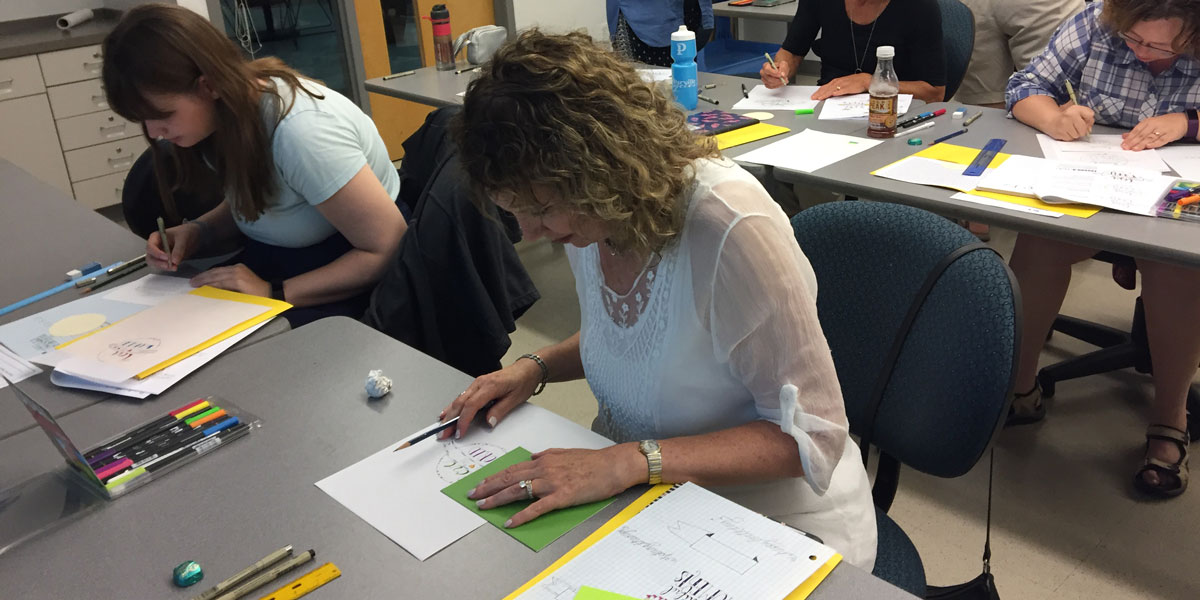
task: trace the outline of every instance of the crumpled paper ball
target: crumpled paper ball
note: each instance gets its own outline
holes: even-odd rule
[[[370,398],[380,398],[387,394],[391,391],[393,383],[391,379],[383,375],[382,370],[371,370],[368,374],[365,385],[366,392]]]

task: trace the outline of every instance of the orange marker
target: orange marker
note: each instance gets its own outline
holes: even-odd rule
[[[1186,197],[1182,198],[1176,202],[1177,206],[1185,206],[1193,204],[1200,202],[1200,194],[1193,194]]]

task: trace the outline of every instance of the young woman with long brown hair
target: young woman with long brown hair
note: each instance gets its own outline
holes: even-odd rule
[[[103,42],[103,81],[110,106],[119,114],[142,125],[159,166],[172,165],[155,171],[178,174],[174,181],[158,176],[165,209],[172,208],[171,192],[191,178],[216,175],[225,191],[224,202],[198,219],[166,230],[169,256],[158,233],[149,235],[146,257],[152,266],[171,271],[208,243],[244,236],[244,250],[230,263],[196,275],[191,283],[283,299],[297,307],[284,315],[296,326],[327,315],[359,316],[407,226],[395,203],[400,181],[373,121],[348,99],[314,81],[305,78],[276,58],[245,61],[236,45],[198,14],[176,6],[153,4],[131,9]]]

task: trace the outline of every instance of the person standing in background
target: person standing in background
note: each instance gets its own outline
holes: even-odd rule
[[[670,35],[682,24],[696,34],[696,51],[700,51],[711,37],[714,27],[712,0],[607,0],[607,18],[613,49],[616,53],[632,61],[663,67],[670,67],[672,63],[670,52]]]
[[[974,13],[976,31],[973,54],[964,78],[954,98],[958,102],[1004,109],[1004,94],[1008,80],[1014,72],[1025,68],[1033,58],[1044,51],[1052,34],[1069,18],[1084,8],[1085,0],[959,0]]]

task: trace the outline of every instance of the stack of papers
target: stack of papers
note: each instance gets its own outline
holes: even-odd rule
[[[1159,156],[1169,164],[1178,174],[1182,179],[1190,181],[1200,181],[1200,147],[1194,144],[1167,145],[1156,150]]]
[[[1100,164],[1066,163],[1042,158],[1014,155],[998,167],[989,170],[979,180],[977,189],[1037,198],[1048,203],[1083,203],[1148,216],[1155,216],[1158,204],[1176,179],[1158,172]]]
[[[1045,158],[1061,162],[1116,166],[1124,168],[1139,169],[1159,173],[1171,170],[1154,149],[1135,151],[1121,149],[1122,136],[1118,134],[1107,135],[1093,134],[1082,139],[1068,142],[1058,141],[1044,134],[1037,134],[1037,139]]]
[[[748,97],[737,102],[732,108],[736,110],[784,110],[809,109],[815,108],[820,102],[811,98],[812,94],[817,90],[819,86],[786,86],[770,89],[763,85],[757,85],[748,92]]]
[[[755,163],[805,172],[811,172],[859,153],[878,145],[882,141],[845,135],[826,133],[811,129],[807,129],[779,141],[735,157],[736,161]]]

